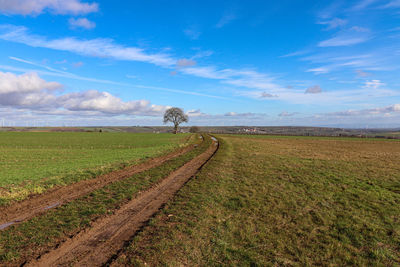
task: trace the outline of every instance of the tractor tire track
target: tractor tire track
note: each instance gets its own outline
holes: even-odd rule
[[[69,239],[50,252],[33,261],[27,263],[26,266],[100,266],[106,264],[110,264],[118,253],[137,232],[140,229],[147,223],[152,216],[158,212],[169,199],[173,197],[178,190],[214,155],[218,148],[218,142],[214,141],[207,150],[172,173],[151,189],[143,192],[137,197],[123,206],[114,213],[97,221],[88,229]]]
[[[12,225],[26,220],[43,213],[50,209],[64,204],[78,198],[95,190],[103,187],[108,184],[131,176],[135,174],[161,165],[166,161],[184,154],[192,150],[196,145],[189,145],[189,146],[176,150],[166,155],[148,160],[140,164],[129,166],[121,170],[114,171],[97,177],[97,178],[87,180],[83,180],[66,186],[58,187],[51,189],[43,194],[33,196],[20,202],[18,202],[10,206],[0,207],[0,231]]]

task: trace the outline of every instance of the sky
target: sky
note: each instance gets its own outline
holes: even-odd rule
[[[269,126],[318,126],[356,128],[400,128],[400,0],[313,1],[305,0],[258,1],[254,0],[238,1],[199,1],[57,0],[0,0],[0,126],[109,126],[162,125],[162,115],[169,107],[181,107],[189,117],[189,125],[229,126],[234,125]]]

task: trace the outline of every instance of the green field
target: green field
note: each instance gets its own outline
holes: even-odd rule
[[[400,266],[400,141],[366,139],[245,136],[221,136],[221,147],[215,157],[177,195],[150,223],[144,230],[137,235],[117,260],[120,265],[130,264],[134,266],[328,266]]]
[[[113,169],[119,168],[125,164],[134,164],[146,158],[158,156],[183,145],[188,139],[190,135],[156,134],[104,133],[77,133],[71,132],[67,133],[33,132],[0,132],[0,205],[16,199],[22,199],[32,193],[40,193],[53,185],[63,185],[83,179],[90,178]]]
[[[116,181],[92,192],[69,202],[55,209],[51,209],[46,213],[28,220],[18,225],[14,225],[0,232],[0,266],[19,266],[28,259],[31,259],[55,247],[61,240],[74,235],[85,229],[90,228],[94,220],[111,213],[128,201],[134,198],[142,191],[147,190],[174,171],[179,168],[192,159],[204,152],[211,144],[211,138],[205,138],[205,141],[199,144],[187,153],[170,159],[164,164],[133,175],[130,177]]]

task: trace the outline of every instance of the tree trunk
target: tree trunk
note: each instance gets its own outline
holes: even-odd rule
[[[174,133],[177,134],[178,132],[178,124],[174,124]]]

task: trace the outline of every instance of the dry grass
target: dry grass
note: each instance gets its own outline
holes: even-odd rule
[[[398,266],[400,262],[400,141],[321,138],[222,136],[223,140],[221,148],[217,155],[201,172],[196,179],[191,180],[162,212],[151,221],[150,226],[137,236],[116,263],[154,266],[222,266],[307,266],[311,265],[334,266],[352,265],[357,266]]]

